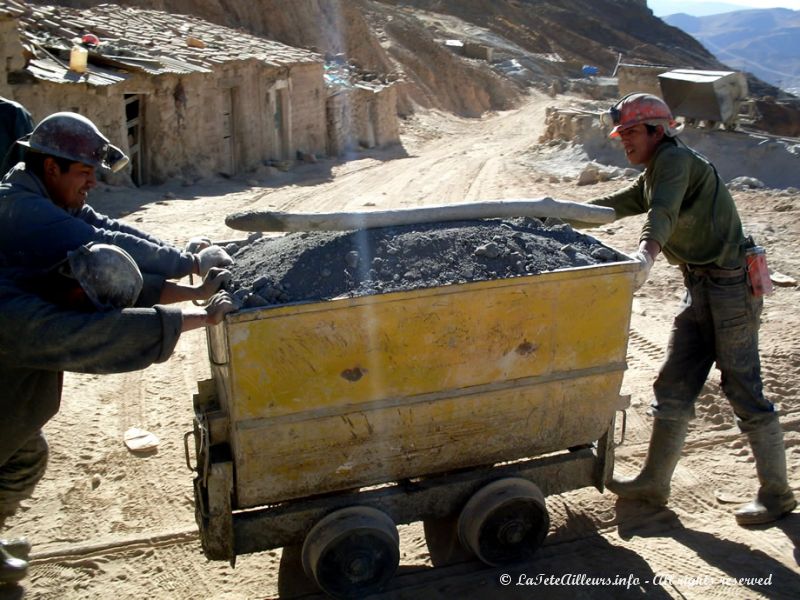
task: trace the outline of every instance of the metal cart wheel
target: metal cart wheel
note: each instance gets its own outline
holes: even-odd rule
[[[302,564],[307,575],[316,582],[323,591],[336,598],[359,598],[378,591],[392,578],[399,564],[399,537],[395,523],[385,513],[370,507],[356,506],[338,510],[321,519],[307,535],[302,547]]]
[[[542,543],[549,529],[549,517],[542,492],[535,484],[523,478],[505,478],[493,482],[478,490],[469,500],[459,516],[458,531],[461,542],[483,562],[492,566],[496,566],[530,559]]]

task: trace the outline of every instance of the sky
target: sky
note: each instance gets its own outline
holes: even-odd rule
[[[696,16],[702,16],[710,14],[740,10],[766,8],[787,8],[793,10],[800,10],[800,0],[671,0],[648,0],[648,5],[657,17],[681,12]]]

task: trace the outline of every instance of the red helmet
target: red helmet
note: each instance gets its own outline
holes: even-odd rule
[[[662,125],[667,136],[672,137],[681,131],[681,127],[674,118],[667,104],[661,99],[654,95],[643,93],[635,93],[625,96],[620,100],[604,115],[606,123],[614,126],[608,137],[614,138],[619,137],[620,132],[642,123],[654,125]]]

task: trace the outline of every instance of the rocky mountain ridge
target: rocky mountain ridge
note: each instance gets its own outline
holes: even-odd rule
[[[721,61],[733,68],[746,71],[795,95],[800,94],[800,12],[781,8],[770,9],[744,10],[721,14],[698,17],[680,13],[664,17],[666,22],[688,33],[700,41]]]

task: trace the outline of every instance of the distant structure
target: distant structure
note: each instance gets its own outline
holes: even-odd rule
[[[335,120],[344,88],[354,87],[352,80],[333,85],[325,79],[325,58],[309,50],[292,47],[185,15],[104,4],[87,9],[29,5],[7,0],[0,5],[0,94],[25,104],[37,121],[54,111],[69,110],[86,115],[131,156],[131,165],[123,176],[138,185],[159,183],[176,176],[194,181],[210,174],[236,175],[272,164],[283,166],[298,158],[307,159],[349,147],[352,137],[362,146],[390,144],[398,140],[392,83],[359,81],[361,93],[349,92],[351,103],[360,105],[343,130]],[[395,121],[394,128],[385,124],[387,110]],[[337,130],[336,144],[328,138],[333,129]]]

